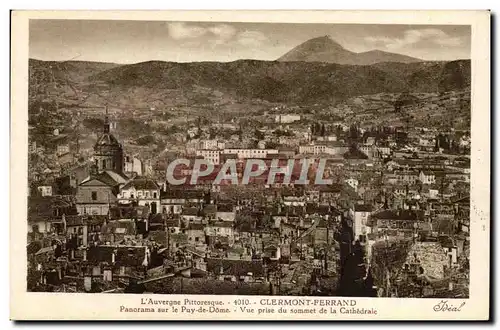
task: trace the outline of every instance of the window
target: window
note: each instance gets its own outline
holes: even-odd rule
[[[104,158],[102,161],[102,168],[105,169],[106,169],[106,161]]]
[[[155,198],[157,198],[157,194],[155,191],[153,194],[153,198],[157,199]]]
[[[199,242],[199,237],[195,237],[195,242]]]
[[[91,196],[92,200],[95,200],[93,201],[97,200],[97,192],[96,191],[92,191]]]

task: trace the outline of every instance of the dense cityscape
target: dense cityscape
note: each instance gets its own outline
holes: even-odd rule
[[[457,61],[439,66],[437,87],[406,88],[338,96],[315,103],[303,100],[277,100],[272,96],[233,94],[194,84],[189,89],[175,88],[160,89],[147,83],[126,89],[108,76],[124,68],[105,63],[49,62],[30,60],[28,217],[27,221],[28,291],[130,293],[382,297],[469,297],[470,161],[470,77],[465,79],[464,63]],[[268,182],[269,167],[306,159],[325,160],[324,176],[331,184],[315,184],[315,167],[307,173],[310,185],[287,183],[279,173],[273,182]],[[229,160],[236,163],[239,181],[248,160],[263,160],[267,169],[246,184],[215,182],[217,171]],[[216,172],[201,176],[193,166],[177,166],[175,178],[199,178],[176,186],[167,181],[167,167],[178,158],[191,160],[202,159],[213,165]],[[264,81],[264,88],[271,86],[274,82]]]

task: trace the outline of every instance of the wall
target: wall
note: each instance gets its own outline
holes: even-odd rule
[[[365,234],[367,233],[367,229],[366,224],[370,213],[368,212],[354,212],[354,224],[353,228],[355,239],[359,239],[359,235]]]
[[[99,203],[103,204],[114,203],[116,200],[116,198],[112,191],[110,187],[106,186],[79,186],[76,195],[76,200],[78,204],[86,203],[95,204],[99,204]],[[92,200],[92,191],[97,193],[96,200]]]
[[[424,270],[424,275],[435,278],[440,279],[444,278],[444,266],[448,266],[449,264],[447,257],[440,244],[435,242],[418,242],[413,245],[408,254],[407,258],[406,263],[415,263],[417,258]],[[414,254],[416,254],[416,260],[414,255]]]
[[[235,219],[235,212],[217,212],[216,215],[216,217],[222,219],[224,221],[234,221]]]
[[[28,225],[28,233],[32,233],[33,231],[33,226],[38,226],[38,232],[41,233],[46,233],[50,232],[51,228],[51,223],[46,221],[38,221],[36,222],[29,222]]]
[[[39,186],[38,189],[42,196],[52,196],[52,186]]]
[[[109,212],[109,205],[107,204],[77,204],[77,210],[78,214],[82,215],[86,214],[93,215],[107,215]]]

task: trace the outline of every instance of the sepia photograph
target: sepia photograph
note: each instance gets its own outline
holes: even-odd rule
[[[118,304],[117,311],[123,314],[152,312],[156,305],[178,306],[183,312],[244,313],[246,308],[258,308],[259,316],[281,307],[300,316],[316,317],[310,306],[359,317],[377,313],[376,307],[360,306],[359,298],[417,298],[433,302],[429,311],[459,312],[471,296],[471,263],[489,256],[488,234],[474,243],[471,232],[479,229],[477,208],[471,198],[471,183],[483,191],[489,212],[489,176],[471,180],[472,170],[489,175],[489,158],[474,168],[473,150],[489,147],[471,138],[489,127],[489,107],[478,109],[474,104],[472,23],[428,23],[312,22],[271,22],[239,20],[186,20],[78,18],[65,19],[58,18],[28,18],[24,106],[27,110],[26,183],[18,181],[18,189],[26,188],[24,207],[26,218],[10,219],[23,229],[26,242],[23,258],[25,292],[62,297],[79,292],[98,301],[105,294],[132,294],[137,305]],[[230,303],[191,301],[190,295],[230,296]],[[482,244],[487,254],[471,253],[472,244]],[[489,226],[489,215],[481,214],[481,226]],[[473,131],[473,117],[482,121]]]

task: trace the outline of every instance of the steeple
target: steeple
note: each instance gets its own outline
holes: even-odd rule
[[[104,133],[109,133],[110,131],[110,126],[108,112],[108,108],[109,107],[105,106],[105,111],[104,128]]]
[[[106,105],[105,110],[104,131],[98,139],[94,147],[94,154],[95,164],[98,168],[99,172],[106,170],[113,170],[119,173],[123,171],[123,150],[121,145],[115,137],[110,132],[110,125],[108,113],[108,108]]]

